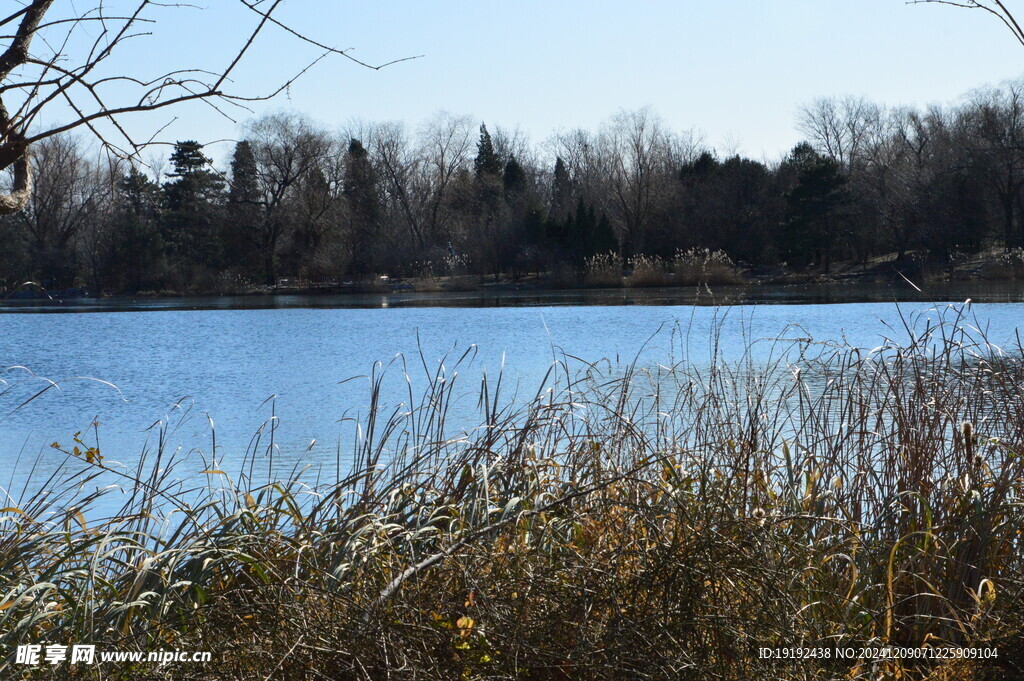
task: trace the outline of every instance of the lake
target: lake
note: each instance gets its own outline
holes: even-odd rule
[[[505,399],[531,398],[555,359],[576,369],[600,359],[611,373],[636,359],[640,367],[709,362],[715,329],[720,329],[718,349],[725,359],[739,359],[752,340],[754,359],[764,359],[773,346],[762,340],[778,338],[841,341],[872,349],[884,338],[906,338],[902,320],[936,319],[946,305],[968,298],[964,291],[930,291],[903,302],[807,302],[854,298],[851,286],[841,292],[823,290],[763,291],[714,297],[682,290],[312,297],[293,296],[234,299],[155,299],[135,301],[79,301],[59,307],[28,300],[0,315],[0,367],[14,367],[2,374],[9,387],[0,400],[0,466],[2,488],[22,482],[31,466],[37,466],[35,478],[56,467],[65,457],[48,443],[70,444],[76,431],[91,445],[90,424],[98,420],[100,446],[107,459],[130,463],[156,435],[150,426],[164,418],[177,426],[169,436],[173,445],[210,455],[214,423],[218,458],[239,461],[263,423],[275,415],[274,449],[282,464],[333,462],[351,448],[352,430],[343,419],[365,414],[371,373],[386,367],[385,400],[392,408],[409,401],[408,373],[416,395],[443,361],[450,376],[461,356],[470,351],[458,366],[461,400],[454,405],[454,418],[464,427],[478,426],[476,395],[481,376],[502,373]],[[988,298],[1004,302],[972,303],[970,314],[996,344],[1011,343],[1024,312],[1019,288],[1004,285]],[[44,378],[58,384],[16,409],[49,385]]]

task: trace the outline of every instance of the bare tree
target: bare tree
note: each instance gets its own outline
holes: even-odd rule
[[[370,142],[370,147],[383,179],[383,192],[388,214],[401,215],[394,221],[404,223],[411,241],[419,248],[423,247],[425,240],[424,235],[425,207],[430,195],[423,189],[426,183],[417,181],[422,175],[423,160],[413,150],[404,125],[398,121],[378,124],[369,135],[362,138]]]
[[[630,112],[624,111],[612,117],[601,134],[601,149],[611,189],[611,208],[619,223],[627,252],[643,252],[648,224],[673,183],[675,141],[660,119],[648,108]]]
[[[1003,216],[1003,238],[1006,247],[1024,246],[1024,222],[1019,214],[1021,200],[1024,195],[1024,81],[1013,81],[1005,84],[1002,88],[978,91],[967,105],[966,114],[966,123],[973,154],[984,173],[997,198]]]
[[[885,115],[881,107],[861,97],[848,97],[840,99],[832,98],[819,99],[802,109],[798,118],[798,130],[809,137],[816,149],[838,163],[849,173],[854,176],[866,169],[871,141],[885,125]]]
[[[111,184],[108,170],[102,164],[88,160],[83,153],[80,140],[70,135],[61,135],[41,141],[32,160],[34,166],[35,190],[28,198],[25,208],[18,217],[29,251],[41,267],[41,273],[48,286],[62,287],[70,283],[74,244],[86,228],[95,221],[96,214],[108,203]]]
[[[556,158],[563,161],[568,186],[564,196],[551,198],[557,202],[552,207],[555,219],[564,219],[566,211],[574,207],[577,199],[582,197],[589,202],[597,202],[599,196],[603,194],[602,187],[603,172],[600,166],[599,142],[590,131],[580,128],[555,134],[546,144],[553,166]]]
[[[168,25],[167,12],[189,11],[193,7],[150,0],[94,0],[84,5],[46,0],[22,0],[21,8],[0,19],[0,170],[13,169],[12,189],[0,197],[0,214],[10,214],[26,207],[32,192],[32,169],[27,157],[33,144],[63,132],[85,126],[108,147],[124,156],[137,154],[151,140],[137,140],[121,125],[123,115],[151,111],[199,100],[206,101],[223,112],[222,105],[239,105],[274,97],[319,60],[333,53],[372,68],[382,68],[359,62],[346,53],[315,41],[279,20],[276,15],[285,0],[235,0],[232,4],[241,15],[252,15],[252,28],[239,37],[238,46],[221,65],[199,64],[161,73],[148,73],[145,63],[117,60],[126,44],[157,34]],[[260,34],[271,28],[284,31],[292,38],[319,50],[319,55],[286,82],[266,93],[237,92],[232,89],[233,76]],[[67,118],[62,123],[46,124],[59,108]]]
[[[253,123],[248,137],[257,161],[257,174],[262,214],[256,225],[253,236],[257,249],[263,257],[265,278],[269,285],[276,281],[276,267],[279,243],[292,225],[296,203],[301,203],[301,193],[315,173],[319,173],[325,190],[329,189],[324,171],[329,159],[338,157],[340,153],[336,140],[304,117],[296,114],[273,114],[261,118]]]
[[[458,116],[443,111],[436,114],[424,124],[420,131],[420,154],[426,160],[430,185],[431,189],[426,227],[426,233],[429,238],[439,236],[446,217],[445,212],[450,189],[457,174],[466,168],[473,145],[472,131],[474,126],[471,118],[467,116]]]

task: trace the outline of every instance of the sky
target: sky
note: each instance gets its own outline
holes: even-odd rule
[[[1024,48],[989,14],[934,4],[907,4],[902,0],[640,0],[627,3],[604,0],[473,0],[285,0],[277,16],[308,36],[373,64],[414,56],[418,58],[373,71],[336,56],[321,61],[274,101],[231,112],[231,121],[201,103],[132,119],[127,126],[143,138],[168,124],[160,139],[234,140],[243,135],[243,121],[266,111],[297,109],[331,129],[356,121],[401,120],[414,127],[439,110],[471,115],[491,127],[519,128],[538,144],[555,132],[580,127],[595,130],[616,111],[650,106],[674,131],[696,129],[713,148],[766,160],[779,159],[801,138],[794,125],[800,107],[822,96],[861,95],[888,105],[952,104],[973,89],[1024,75]],[[120,63],[156,73],[180,66],[215,66],[225,63],[258,18],[236,2],[208,0],[205,9],[167,8],[154,15],[153,37],[138,40],[116,56]],[[261,34],[236,75],[235,90],[247,94],[268,93],[306,65],[319,52],[274,27]]]

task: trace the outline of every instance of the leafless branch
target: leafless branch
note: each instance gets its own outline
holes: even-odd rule
[[[1010,30],[1018,42],[1024,45],[1024,30],[1002,0],[909,0],[907,4],[936,4],[947,5],[960,8],[981,10],[994,16]]]
[[[286,0],[237,0],[241,12],[258,14],[258,20],[222,68],[180,68],[156,77],[135,74],[128,66],[119,67],[113,76],[100,70],[126,43],[157,34],[163,22],[152,12],[195,8],[185,3],[138,0],[114,10],[106,0],[95,0],[84,10],[50,0],[25,0],[25,6],[0,20],[0,26],[18,26],[0,39],[0,170],[11,168],[15,179],[12,193],[0,198],[0,214],[16,212],[25,206],[32,191],[31,167],[27,160],[31,144],[85,126],[112,152],[135,156],[154,139],[136,142],[119,120],[125,115],[159,110],[201,100],[232,121],[219,102],[248,110],[247,103],[269,100],[287,89],[318,62],[331,55],[340,55],[366,68],[379,69],[415,56],[374,66],[354,58],[344,50],[334,49],[308,36],[274,16]],[[321,49],[322,53],[269,93],[238,92],[232,77],[255,43],[271,26],[284,30],[294,40]],[[59,123],[40,125],[43,115],[52,116],[56,106],[63,106],[67,117]],[[96,126],[100,121],[111,127],[106,134]],[[93,35],[85,33],[92,26]]]

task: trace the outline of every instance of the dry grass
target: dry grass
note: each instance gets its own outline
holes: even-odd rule
[[[668,285],[670,281],[668,267],[664,260],[657,256],[636,255],[629,262],[630,275],[626,280],[626,285],[630,287],[659,287]]]
[[[983,264],[980,271],[981,277],[985,279],[1024,279],[1024,249],[1018,248],[997,252]]]
[[[77,669],[75,679],[912,679],[1021,678],[1024,581],[1021,546],[1024,430],[1024,353],[1019,346],[1005,352],[992,347],[953,310],[942,325],[908,330],[906,337],[869,352],[843,346],[772,347],[773,360],[720,361],[703,370],[688,364],[571,372],[561,363],[529,403],[517,407],[501,398],[501,382],[480,384],[480,429],[452,434],[444,424],[457,387],[452,372],[436,374],[415,408],[382,413],[380,375],[372,381],[370,415],[354,449],[352,473],[329,483],[294,473],[268,485],[208,468],[201,485],[176,482],[168,455],[158,447],[132,472],[114,468],[81,441],[68,455],[68,474],[0,515],[0,640],[6,648],[25,642],[95,642],[100,648],[210,650],[213,665]],[[892,662],[875,665],[832,659],[783,663],[758,659],[758,647],[887,645],[998,647],[999,659],[959,666]],[[89,512],[112,490],[87,493],[88,483],[120,477],[129,501],[107,519]],[[5,679],[14,672],[9,656],[0,665]]]
[[[724,251],[692,248],[686,251],[678,250],[671,264],[675,283],[682,285],[718,285],[743,283],[743,278],[738,272],[734,263]]]
[[[586,259],[583,280],[584,285],[590,287],[600,287],[604,288],[619,287],[623,285],[622,260],[618,255],[612,252],[598,254]]]

